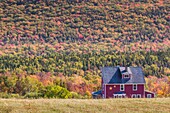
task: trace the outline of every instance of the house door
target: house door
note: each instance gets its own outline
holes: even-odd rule
[[[113,95],[113,98],[125,98],[126,96],[127,95],[123,95],[119,94],[120,95]]]

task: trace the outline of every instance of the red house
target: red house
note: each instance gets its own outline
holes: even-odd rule
[[[93,97],[99,97],[100,94],[103,98],[139,98],[154,98],[155,96],[155,94],[151,92],[145,90],[144,86],[145,84],[144,74],[141,67],[104,67],[101,69],[102,75],[102,90],[100,91],[94,92],[92,93]]]

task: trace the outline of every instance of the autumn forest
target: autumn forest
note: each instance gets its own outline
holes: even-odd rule
[[[146,83],[145,88],[156,93],[158,97],[170,97],[170,17],[169,13],[170,9],[170,2],[167,0],[0,0],[0,97],[3,98],[91,98],[91,92],[101,89],[101,75],[100,68],[104,66],[138,66],[142,67],[145,74]]]

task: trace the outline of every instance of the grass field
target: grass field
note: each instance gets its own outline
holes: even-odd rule
[[[0,113],[170,113],[170,98],[156,98],[152,99],[100,99],[96,100],[92,99],[0,99]]]

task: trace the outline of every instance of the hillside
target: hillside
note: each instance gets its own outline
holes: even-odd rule
[[[158,98],[156,99],[106,99],[108,100],[102,99],[97,100],[87,99],[83,100],[77,99],[68,99],[70,100],[64,99],[66,100],[60,99],[37,99],[33,100],[9,99],[8,100],[4,99],[0,99],[0,106],[1,110],[0,112],[5,113],[5,112],[16,113],[28,113],[32,112],[45,113],[76,113],[74,112],[83,113],[112,113],[110,112],[119,113],[165,113],[169,113],[170,109],[169,102],[170,104],[170,99],[168,98]]]
[[[0,93],[0,97],[5,98],[16,96],[20,96],[26,98],[37,98],[41,97],[50,98],[91,98],[91,92],[101,89],[101,80],[100,67],[105,66],[141,66],[147,78],[146,89],[150,90],[158,94],[159,97],[166,97],[170,96],[170,29],[170,15],[169,17],[170,3],[168,0],[0,0]]]
[[[67,48],[60,43],[65,43],[69,45],[74,42],[78,43],[78,42],[82,43],[76,48],[79,49],[83,48],[81,44],[85,42],[93,44],[97,46],[95,43],[99,43],[99,49],[105,48],[110,50],[110,46],[113,47],[113,50],[120,51],[124,50],[124,45],[128,45],[129,48],[133,50],[143,49],[146,50],[161,50],[166,48],[170,46],[169,35],[170,37],[169,24],[170,18],[168,14],[170,4],[168,0],[125,0],[121,1],[117,0],[94,0],[90,1],[86,0],[74,0],[70,1],[50,0],[1,0],[0,5],[0,46],[8,47],[10,43],[13,48],[19,48],[24,44],[43,44],[53,48],[57,51],[59,50],[63,50]],[[7,53],[4,50],[3,53]]]

